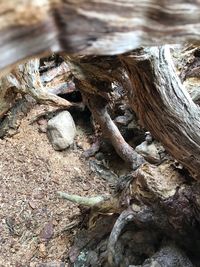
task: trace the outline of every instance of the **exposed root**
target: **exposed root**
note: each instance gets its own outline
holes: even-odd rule
[[[38,103],[43,104],[51,104],[62,107],[68,108],[72,106],[74,105],[68,101],[54,94],[46,92],[46,91],[41,88],[35,88],[35,90],[31,90],[27,91]]]
[[[67,66],[66,62],[63,62],[58,66],[48,70],[47,71],[42,73],[41,78],[42,83],[47,83],[51,81],[56,77],[61,75],[65,75],[66,79],[70,76],[71,72],[68,65]]]
[[[59,197],[70,201],[79,205],[87,206],[88,207],[92,207],[97,206],[104,201],[108,199],[108,197],[104,196],[87,197],[82,197],[77,195],[69,194],[62,192],[57,192],[57,193]]]
[[[97,95],[87,94],[84,93],[88,107],[96,120],[100,125],[103,133],[108,137],[111,142],[117,153],[124,161],[129,163],[135,171],[139,166],[145,162],[144,158],[137,153],[124,139],[119,130],[113,121],[107,111],[107,101],[103,98],[102,97]]]
[[[73,92],[77,91],[77,90],[73,82],[71,81],[69,82],[65,82],[57,84],[59,85],[48,87],[46,85],[45,89],[49,92],[47,93],[51,93],[55,95],[69,94]]]
[[[127,209],[121,213],[119,217],[115,223],[111,233],[109,239],[107,247],[108,255],[108,262],[111,267],[117,267],[118,265],[115,260],[115,246],[119,237],[127,223],[133,220],[134,216],[134,211],[130,209]]]

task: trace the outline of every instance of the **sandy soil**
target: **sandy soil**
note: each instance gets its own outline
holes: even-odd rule
[[[0,181],[1,185],[0,194],[0,267],[42,266],[43,262],[49,264],[44,266],[60,266],[59,263],[64,262],[67,256],[67,252],[71,244],[74,235],[77,230],[77,225],[70,231],[66,231],[67,226],[77,224],[77,217],[80,213],[78,208],[74,205],[66,201],[59,199],[56,194],[57,190],[82,195],[93,195],[106,192],[108,188],[107,184],[93,173],[89,168],[87,161],[80,157],[82,152],[80,148],[71,148],[62,152],[58,152],[54,151],[47,138],[46,134],[38,131],[38,123],[28,124],[34,115],[33,109],[22,122],[18,133],[12,137],[0,141]],[[78,133],[77,140],[87,146],[88,138],[88,134],[78,126]],[[55,265],[50,264],[54,261]]]

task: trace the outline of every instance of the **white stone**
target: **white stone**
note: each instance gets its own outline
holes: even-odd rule
[[[71,115],[68,111],[63,111],[48,121],[47,130],[47,134],[49,139],[52,144],[52,145],[55,150],[63,150],[67,148],[71,145],[73,144],[76,133],[76,127],[73,119]]]

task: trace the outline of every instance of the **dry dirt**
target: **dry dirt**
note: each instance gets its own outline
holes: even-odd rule
[[[0,152],[1,156],[0,165],[0,179],[1,183],[0,198],[0,267],[43,266],[42,263],[50,263],[46,266],[53,262],[57,264],[64,261],[78,226],[76,226],[77,218],[80,213],[78,208],[73,204],[58,198],[56,194],[57,190],[84,196],[100,194],[109,190],[105,181],[95,175],[89,168],[87,161],[80,156],[82,152],[80,148],[71,148],[62,152],[55,152],[51,145],[45,133],[39,133],[37,123],[31,124],[29,123],[34,115],[35,110],[32,110],[22,122],[18,133],[11,137],[0,141]],[[89,134],[79,127],[77,139],[87,146],[88,142]],[[67,231],[68,226],[75,224],[73,230]]]

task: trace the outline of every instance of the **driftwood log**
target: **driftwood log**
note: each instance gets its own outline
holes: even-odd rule
[[[70,0],[44,0],[38,1],[30,0],[9,0],[0,2],[0,34],[1,38],[0,45],[0,69],[3,69],[17,62],[34,55],[65,51],[69,53],[109,55],[107,54],[118,54],[129,51],[144,45],[149,46],[170,43],[179,43],[187,41],[199,42],[200,28],[200,5],[198,0],[171,0],[167,1],[163,0],[144,0],[140,1],[132,0],[123,1],[123,0],[110,1],[82,0],[84,1]]]

